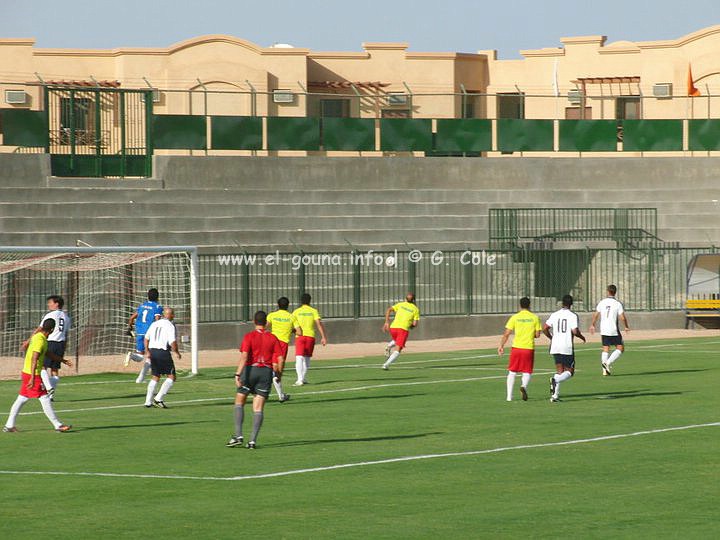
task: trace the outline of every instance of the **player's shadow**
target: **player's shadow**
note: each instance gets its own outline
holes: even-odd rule
[[[323,444],[346,443],[375,442],[388,441],[416,439],[434,435],[443,435],[443,432],[429,432],[409,435],[393,435],[370,437],[358,437],[354,438],[350,437],[345,438],[323,439],[292,441],[289,442],[264,445],[268,448],[275,447],[275,448]]]
[[[309,399],[300,399],[301,394],[297,394],[297,401],[294,397],[290,402],[292,406],[312,404],[313,405],[337,402],[341,402],[361,400],[399,399],[413,397],[418,397],[428,395],[423,393],[418,393],[414,394],[398,394],[382,396],[371,396],[367,395],[350,397],[343,397],[327,399],[309,397]]]
[[[206,420],[202,421],[184,421],[164,422],[140,424],[123,424],[113,425],[91,426],[87,427],[73,428],[73,432],[102,430],[125,429],[150,428],[163,427],[185,425],[190,424],[218,422],[220,420]]]
[[[686,392],[675,391],[663,392],[656,391],[654,392],[647,389],[641,389],[639,390],[607,392],[603,392],[580,394],[575,394],[567,400],[571,400],[574,398],[585,398],[592,397],[610,399],[623,399],[641,397],[655,397],[677,395],[681,395]]]
[[[701,368],[697,369],[679,369],[671,370],[655,371],[632,373],[622,373],[614,375],[612,376],[616,377],[631,377],[635,376],[658,375],[668,374],[689,373],[704,372],[710,370],[707,368]]]

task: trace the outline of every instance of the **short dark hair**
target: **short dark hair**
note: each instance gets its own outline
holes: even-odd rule
[[[282,297],[277,300],[278,309],[287,310],[289,306],[289,299],[286,297]]]
[[[568,294],[569,295],[564,295],[562,299],[562,306],[570,308],[573,304],[573,298],[572,296]]]
[[[150,288],[148,291],[147,296],[149,301],[153,301],[154,302],[158,301],[159,297],[159,292],[157,288]]]
[[[265,326],[267,323],[267,314],[265,311],[259,310],[254,315],[254,323],[257,325]]]
[[[306,305],[306,304],[310,304],[311,300],[311,295],[307,293],[303,293],[301,296],[301,304]]]
[[[58,304],[58,309],[62,309],[64,305],[64,300],[62,296],[56,295],[51,295],[46,298],[46,301],[52,301]]]
[[[617,288],[614,284],[610,284],[609,286],[608,284],[607,290],[611,295],[615,295],[617,292]]]
[[[520,299],[520,307],[524,309],[528,309],[530,306],[530,300],[528,297],[524,297]]]
[[[55,319],[51,318],[46,318],[42,323],[42,327],[43,331],[49,332],[53,331],[56,325]]]

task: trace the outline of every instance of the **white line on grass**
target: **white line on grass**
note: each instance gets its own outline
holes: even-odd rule
[[[370,390],[382,388],[412,386],[434,384],[458,383],[497,379],[505,379],[506,375],[477,377],[457,379],[444,379],[396,383],[390,383],[375,385],[370,385],[346,388],[298,392],[292,394],[297,396],[320,395]],[[131,408],[140,408],[141,404],[130,404],[57,410],[56,413],[69,413],[107,410]],[[234,399],[233,395],[225,397],[201,398],[188,400],[172,401],[170,405],[175,405],[222,401],[229,401]],[[22,416],[45,414],[41,411],[32,411],[19,414]],[[8,414],[2,414],[1,417],[6,417]]]
[[[354,462],[334,465],[301,469],[296,469],[251,475],[246,475],[227,477],[180,475],[167,475],[97,472],[43,471],[0,470],[0,474],[10,475],[100,477],[147,479],[201,480],[212,481],[237,481],[272,478],[371,466],[434,459],[472,456],[501,453],[512,451],[585,444],[670,432],[720,426],[720,422],[707,423],[647,430],[588,438],[553,442],[500,447],[490,449],[417,455],[369,461]]]

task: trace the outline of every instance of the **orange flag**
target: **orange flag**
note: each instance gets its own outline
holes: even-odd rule
[[[699,90],[694,84],[692,73],[691,65],[689,63],[688,68],[688,77],[687,84],[688,96],[693,97],[697,97],[701,96],[701,92]]]

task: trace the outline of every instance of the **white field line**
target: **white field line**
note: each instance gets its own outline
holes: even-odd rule
[[[507,375],[498,375],[494,376],[476,377],[457,379],[444,379],[398,383],[390,383],[375,385],[370,385],[347,388],[334,389],[299,392],[294,392],[293,395],[303,396],[341,393],[371,390],[382,388],[414,386],[433,384],[462,383],[498,379],[505,379]],[[142,404],[131,404],[56,410],[55,413],[70,413],[132,408],[140,408]],[[234,395],[224,397],[202,398],[188,400],[172,401],[171,405],[189,404],[220,401],[230,401],[234,399]],[[25,416],[43,414],[43,411],[30,411],[32,412],[20,413],[20,416]],[[5,417],[9,415],[4,412],[0,417]]]
[[[251,475],[246,475],[227,477],[183,475],[169,475],[97,472],[39,471],[0,470],[0,474],[7,475],[42,476],[104,477],[142,479],[183,480],[226,481],[239,481],[272,478],[372,466],[435,459],[473,456],[502,453],[511,451],[586,444],[656,434],[720,426],[720,422],[706,423],[647,430],[588,438],[552,442],[500,447],[490,449],[417,455],[369,461],[354,462],[302,469],[296,469]]]

